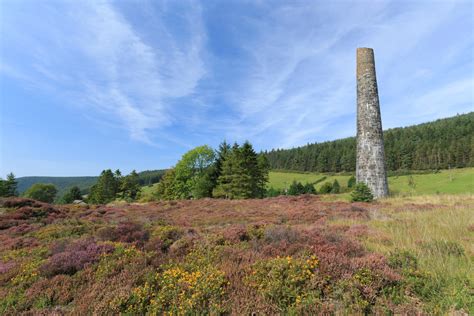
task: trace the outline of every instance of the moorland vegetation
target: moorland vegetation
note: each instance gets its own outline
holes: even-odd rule
[[[322,201],[316,194],[258,199],[212,199],[160,201],[146,204],[128,203],[101,205],[52,205],[22,198],[9,198],[0,200],[0,314],[165,314],[181,315],[186,314],[423,314],[474,313],[472,265],[474,233],[472,218],[473,195],[446,195],[388,199],[374,203],[358,203]]]

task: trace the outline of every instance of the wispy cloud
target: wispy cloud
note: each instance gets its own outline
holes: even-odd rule
[[[449,114],[433,104],[430,111],[425,110],[430,96],[423,96],[425,89],[433,89],[439,85],[430,84],[427,88],[420,80],[420,65],[420,61],[415,54],[425,51],[426,55],[434,54],[431,50],[440,46],[435,37],[441,27],[454,21],[463,9],[454,3],[438,3],[427,8],[425,3],[411,3],[404,7],[396,7],[393,2],[372,2],[370,6],[347,2],[332,4],[301,3],[281,6],[265,7],[265,19],[257,18],[251,22],[255,35],[243,41],[248,48],[247,74],[240,78],[239,88],[229,87],[229,99],[237,113],[237,117],[224,127],[229,139],[252,139],[264,148],[296,146],[315,141],[355,135],[355,120],[342,128],[338,122],[349,114],[355,114],[355,48],[362,46],[375,47],[382,101],[386,101],[385,95],[390,96],[389,101],[382,104],[382,112],[391,113],[402,110],[406,116],[399,115],[398,125],[403,125],[404,121],[418,117],[430,119]],[[447,89],[432,93],[437,97],[456,90],[456,98],[442,98],[444,102],[459,106],[464,102],[472,104],[465,82],[454,82]],[[413,107],[411,102],[406,99],[407,91],[415,85],[420,88],[410,96],[421,105]],[[453,42],[450,51],[455,47],[459,50],[465,49],[465,41]],[[442,77],[441,69],[427,69],[423,72]],[[440,64],[434,60],[436,68]]]
[[[175,26],[165,23],[163,18],[172,7],[160,7],[155,17],[162,18],[155,20],[155,40],[145,41],[112,3],[91,1],[89,2],[62,2],[59,8],[46,5],[39,5],[43,21],[52,21],[44,24],[38,32],[21,23],[14,23],[15,27],[12,31],[16,33],[32,33],[31,38],[10,39],[18,46],[35,44],[31,53],[25,54],[20,63],[2,68],[4,73],[21,77],[28,77],[30,81],[48,85],[54,89],[61,89],[72,102],[101,116],[103,120],[116,122],[128,130],[133,139],[153,144],[152,130],[172,123],[175,118],[169,100],[184,97],[193,93],[199,81],[205,74],[205,69],[201,54],[205,40],[205,32],[202,25],[201,8],[196,2],[189,2],[187,8],[188,12],[180,20],[179,31]],[[32,14],[37,13],[26,10],[22,20],[39,23]]]
[[[367,46],[375,49],[383,118],[385,127],[404,125],[420,118],[427,120],[452,114],[447,108],[468,110],[472,103],[472,59],[460,62],[465,53],[473,48],[473,38],[455,30],[466,29],[465,22],[471,20],[468,2],[406,2],[378,1],[369,3],[344,1],[252,2],[231,3],[187,1],[138,2],[138,7],[128,2],[56,2],[50,6],[47,2],[9,3],[12,14],[4,14],[3,45],[13,48],[3,55],[0,70],[3,74],[39,89],[61,97],[68,102],[82,107],[94,121],[125,129],[132,139],[152,145],[165,141],[186,148],[203,143],[215,142],[223,138],[240,141],[249,139],[260,148],[288,147],[355,134],[355,111],[355,47]]]

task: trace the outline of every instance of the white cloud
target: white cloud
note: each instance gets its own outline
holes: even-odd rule
[[[22,16],[23,19],[42,23],[39,32],[23,23],[9,21],[15,26],[11,26],[17,33],[28,32],[32,33],[30,38],[23,38],[23,43],[11,37],[9,45],[21,47],[29,45],[34,47],[21,63],[1,67],[3,72],[18,77],[26,77],[41,84],[47,84],[50,89],[62,90],[69,100],[101,116],[103,120],[120,123],[129,131],[131,138],[152,144],[151,130],[171,124],[174,118],[170,100],[187,96],[193,93],[198,83],[205,74],[205,68],[201,55],[205,39],[200,7],[193,1],[187,6],[188,14],[180,21],[183,35],[177,36],[173,25],[169,25],[158,19],[153,22],[157,25],[156,40],[147,42],[111,3],[100,1],[77,2],[62,2],[63,7],[57,8],[39,5],[43,20],[39,21],[32,16]],[[157,17],[166,15],[166,12],[158,12]]]
[[[326,5],[310,2],[288,6],[267,8],[266,19],[254,21],[255,36],[247,46],[252,61],[247,65],[248,74],[240,79],[239,95],[232,100],[239,117],[226,127],[228,139],[255,139],[263,148],[290,147],[316,141],[355,135],[355,123],[342,130],[331,128],[349,114],[356,114],[355,47],[371,47],[375,49],[379,83],[380,93],[385,102],[387,95],[390,102],[382,103],[382,113],[389,115],[403,109],[398,118],[399,126],[415,117],[436,118],[442,115],[450,115],[450,111],[444,111],[447,104],[462,107],[463,102],[472,104],[472,100],[465,92],[465,82],[443,83],[446,87],[427,95],[424,91],[436,88],[439,84],[430,83],[428,89],[422,79],[423,75],[442,77],[440,61],[434,60],[432,66],[418,57],[421,51],[433,57],[433,48],[439,46],[436,35],[445,24],[456,20],[456,15],[463,10],[454,3],[438,3],[427,8],[425,3],[412,3],[400,8],[389,2],[373,2],[369,5],[345,2]],[[466,41],[461,41],[449,47],[449,56],[456,56],[455,52],[466,48]],[[409,93],[421,106],[414,106],[404,98],[413,85],[420,87],[413,93]],[[450,65],[446,55],[442,62]],[[426,64],[418,72],[422,61]]]

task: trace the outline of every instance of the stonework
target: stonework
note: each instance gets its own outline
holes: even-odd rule
[[[369,48],[357,48],[357,149],[356,176],[357,182],[363,182],[370,188],[375,198],[387,197],[388,193],[388,188],[385,164],[383,136],[377,84],[373,49]]]

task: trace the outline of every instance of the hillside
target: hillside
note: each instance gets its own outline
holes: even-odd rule
[[[432,170],[453,168],[474,167],[474,112],[407,127],[390,129],[384,132],[386,162],[388,170]],[[356,144],[355,137],[338,140],[311,144],[291,149],[276,149],[265,153],[272,169],[277,169],[318,172],[331,172],[354,171],[356,160]]]
[[[73,186],[78,186],[82,190],[86,190],[96,183],[98,177],[91,176],[71,177],[58,177],[36,176],[32,176],[30,177],[20,177],[17,179],[18,185],[18,190],[20,194],[27,190],[31,186],[36,183],[50,183],[55,185],[58,190],[58,196],[62,196],[67,190]]]
[[[91,206],[55,206],[19,199],[0,200],[0,314],[131,314],[273,314],[461,314],[474,312],[474,303],[472,299],[474,246],[473,195],[447,195],[389,199],[376,203],[323,202],[317,195],[250,200],[231,200],[215,199],[168,201],[144,204],[127,204]]]

